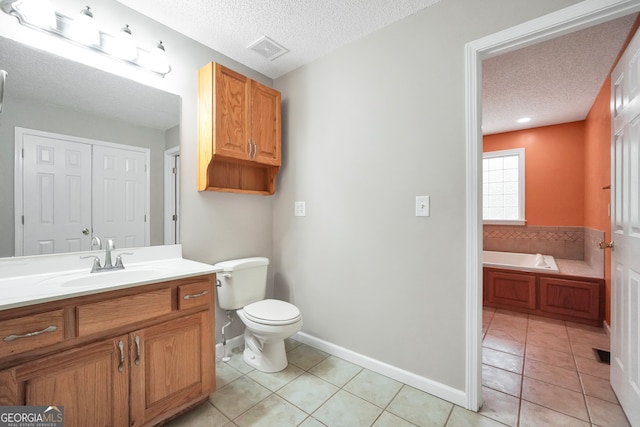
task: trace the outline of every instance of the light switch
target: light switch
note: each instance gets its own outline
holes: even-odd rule
[[[430,196],[416,196],[416,216],[423,216],[427,217],[430,216]]]
[[[306,203],[303,201],[296,201],[294,204],[294,216],[306,216]]]

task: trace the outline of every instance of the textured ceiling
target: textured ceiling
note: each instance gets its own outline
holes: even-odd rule
[[[327,54],[348,43],[358,39],[392,23],[417,12],[442,0],[253,0],[249,1],[227,0],[191,0],[187,2],[172,0],[117,0],[121,3],[271,78],[276,78]],[[289,52],[272,61],[246,48],[264,35],[286,48]]]
[[[179,124],[180,116],[180,101],[179,97],[91,67],[31,48],[0,36],[0,67],[8,72],[6,91],[6,98],[23,98],[42,103],[51,104],[88,114],[106,117],[156,129],[165,130]],[[5,110],[12,108],[12,104],[6,101]]]
[[[584,120],[610,71],[637,15],[634,14],[489,59],[483,62],[482,101],[482,126],[484,135],[520,129]],[[518,124],[516,120],[523,117],[530,117],[531,121],[525,124]]]

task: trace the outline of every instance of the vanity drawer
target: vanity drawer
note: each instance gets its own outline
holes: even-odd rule
[[[55,344],[64,340],[64,320],[63,309],[1,321],[0,322],[0,358],[13,354],[15,354],[46,346]]]
[[[87,304],[77,306],[78,335],[83,336],[124,326],[168,314],[172,312],[171,293],[171,288],[159,290]]]
[[[200,306],[208,305],[210,301],[210,293],[212,291],[210,282],[205,281],[178,286],[178,306],[180,310],[182,310]]]

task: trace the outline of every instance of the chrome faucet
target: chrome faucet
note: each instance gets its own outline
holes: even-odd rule
[[[108,239],[106,243],[105,254],[105,259],[103,267],[100,264],[100,260],[98,256],[92,255],[80,257],[83,259],[88,258],[93,258],[93,262],[92,267],[90,273],[100,272],[114,270],[120,270],[125,268],[122,261],[122,255],[133,255],[133,253],[129,252],[119,254],[116,258],[115,266],[114,264],[113,266],[111,252],[115,249],[115,245],[112,239]],[[100,238],[94,237],[99,242]]]

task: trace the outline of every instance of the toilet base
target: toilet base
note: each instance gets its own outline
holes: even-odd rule
[[[260,345],[257,339],[249,334],[245,334],[245,349],[243,353],[243,360],[249,365],[259,371],[269,373],[278,372],[283,370],[287,367],[288,363],[285,349],[284,340],[273,342],[267,342]]]

